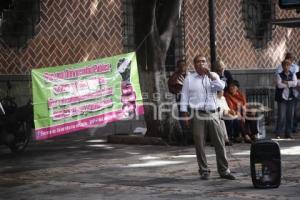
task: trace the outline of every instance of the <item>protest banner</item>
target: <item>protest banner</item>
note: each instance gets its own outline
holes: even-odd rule
[[[103,126],[110,122],[128,119],[132,119],[137,116],[144,114],[142,98],[139,81],[136,57],[135,52],[121,55],[74,64],[52,67],[41,68],[32,70],[32,82],[35,130],[35,138],[38,140],[46,139],[84,129],[95,127]]]

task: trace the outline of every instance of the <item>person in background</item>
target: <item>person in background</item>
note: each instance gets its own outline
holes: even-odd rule
[[[292,62],[287,59],[282,62],[282,65],[283,71],[277,75],[276,94],[275,98],[278,103],[279,107],[278,106],[279,118],[277,119],[276,134],[276,138],[280,139],[281,135],[281,134],[285,133],[285,138],[292,138],[291,134],[293,126],[294,110],[294,104],[295,96],[294,89],[297,85],[297,81],[296,74],[294,73],[290,70]]]
[[[294,114],[293,129],[293,133],[296,133],[297,131],[298,121],[298,117],[299,115],[297,114],[299,101],[300,101],[300,72],[298,72],[296,73],[297,81],[297,85],[295,89],[294,88],[295,98],[295,102],[294,107],[295,105],[294,110],[295,108]],[[299,63],[300,65],[300,60]]]
[[[299,73],[299,67],[298,65],[294,63],[295,58],[291,52],[287,52],[285,55],[284,61],[285,60],[289,60],[291,63],[290,69],[291,73],[296,74],[298,71]],[[281,62],[276,68],[276,76],[282,72],[283,71],[283,67]]]
[[[230,71],[226,70],[226,66],[222,60],[217,60],[215,68],[216,72],[219,76],[221,80],[222,80],[226,83],[225,87],[225,91],[227,87],[229,82],[231,82],[233,79],[231,74]]]
[[[237,114],[238,118],[233,120],[225,120],[226,125],[229,136],[229,139],[234,141],[237,142],[241,142],[240,137],[238,136],[242,135],[245,142],[247,143],[251,143],[255,138],[256,133],[250,131],[246,131],[246,108],[246,98],[244,94],[239,90],[239,82],[236,80],[232,80],[229,84],[227,89],[224,94],[225,98],[230,109],[234,111]]]
[[[284,61],[285,60],[289,60],[291,63],[290,70],[292,74],[297,74],[295,73],[299,72],[299,65],[295,64],[295,59],[294,55],[290,52],[287,52],[285,55]],[[297,109],[296,109],[298,105],[297,106],[298,102],[296,99],[292,102],[294,102],[294,117],[293,121],[294,121],[293,125],[292,132],[296,132],[297,126]],[[280,63],[276,68],[276,76],[282,72],[283,70],[282,64]],[[278,109],[277,116],[277,118],[280,118],[280,110]],[[280,105],[280,102],[277,102],[277,109]],[[276,130],[275,131],[276,133]]]
[[[170,92],[176,95],[176,101],[179,102],[180,102],[181,90],[182,90],[183,82],[188,72],[187,70],[187,66],[185,60],[181,59],[182,60],[178,60],[177,63],[175,72],[171,75],[168,81],[168,87]]]
[[[236,112],[232,110],[228,107],[228,105],[224,96],[223,97],[224,91],[222,90],[217,92],[217,97],[216,102],[217,106],[221,109],[219,110],[221,121],[221,126],[223,131],[225,143],[225,145],[230,146],[233,144],[231,140],[229,140],[227,131],[226,126],[224,120],[225,119],[227,119],[232,120],[237,118]]]
[[[210,71],[207,65],[207,61],[205,57],[201,55],[197,55],[194,59],[194,64],[195,72],[187,75],[183,84],[180,106],[181,112],[183,112],[185,117],[184,121],[186,126],[190,126],[189,118],[192,118],[192,131],[193,131],[196,153],[199,169],[201,179],[205,180],[209,179],[210,171],[206,158],[205,151],[205,139],[207,135],[209,136],[211,141],[215,148],[218,172],[221,178],[232,180],[236,179],[230,172],[226,155],[224,137],[220,121],[219,115],[216,103],[217,91],[224,89],[225,83],[220,79],[216,73]],[[189,116],[188,109],[188,105],[191,109],[192,116]]]
[[[170,92],[175,95],[176,102],[178,106],[178,114],[179,118],[182,118],[183,116],[181,111],[180,113],[180,105],[179,105],[181,97],[181,92],[184,80],[187,74],[188,74],[187,67],[185,60],[182,59],[177,61],[177,64],[175,72],[171,75],[168,81],[168,87]],[[188,131],[183,122],[181,121],[183,120],[179,120],[180,125],[181,129],[181,134],[178,142],[182,145],[187,145],[188,143]]]

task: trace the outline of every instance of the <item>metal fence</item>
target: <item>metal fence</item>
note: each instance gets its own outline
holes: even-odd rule
[[[270,111],[264,113],[265,117],[266,124],[274,123],[276,110],[275,97],[275,80],[276,78],[275,73],[275,69],[253,69],[251,70],[231,70],[234,79],[238,80],[240,82],[241,90],[243,90],[247,98],[247,102],[254,103],[260,103],[266,107],[270,109]]]
[[[265,88],[247,88],[246,91],[247,102],[252,103],[259,103],[261,104],[268,109],[264,111],[265,120],[266,124],[270,124],[273,120],[274,122],[275,110],[275,100],[274,102],[275,89]]]

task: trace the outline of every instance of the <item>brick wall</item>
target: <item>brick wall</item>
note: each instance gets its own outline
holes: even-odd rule
[[[30,70],[34,68],[63,65],[115,55],[123,52],[122,35],[122,14],[121,9],[122,5],[121,0],[103,0],[99,1],[93,0],[43,0],[41,3],[41,16],[40,21],[36,28],[37,35],[31,40],[29,40],[27,48],[18,50],[14,49],[5,49],[0,47],[0,97],[4,97],[7,92],[7,80],[10,80],[11,88],[9,94],[14,97],[18,105],[24,105],[32,98],[31,93]]]
[[[27,48],[19,50],[6,49],[0,48],[0,74],[29,74],[31,68],[54,66],[73,63],[119,54],[123,52],[122,37],[122,4],[121,0],[104,0],[100,1],[90,0],[83,1],[75,0],[46,0],[41,2],[41,20],[36,28],[37,34],[33,39],[29,41]],[[242,0],[218,0],[216,3],[216,23],[217,55],[225,61],[229,69],[240,69],[273,68],[282,58],[286,50],[290,50],[300,57],[300,37],[298,37],[300,30],[276,27],[273,33],[273,40],[269,42],[267,48],[260,50],[254,49],[250,41],[245,36],[244,23],[242,19]],[[197,54],[202,53],[208,56],[210,51],[209,44],[208,0],[184,0],[185,22],[185,51],[189,64],[192,64],[192,58]],[[276,7],[277,17],[286,17],[292,15],[296,15],[292,12],[283,11]]]
[[[103,0],[99,1],[93,0],[43,0],[41,3],[41,18],[39,23],[36,28],[37,34],[33,39],[29,41],[27,48],[19,50],[8,49],[0,48],[0,74],[30,74],[30,69],[35,68],[61,65],[74,63],[119,54],[123,52],[122,37],[122,23],[121,0]]]
[[[266,49],[254,49],[250,40],[245,38],[246,33],[244,27],[244,22],[242,18],[242,0],[217,0],[216,3],[216,34],[217,56],[223,60],[228,67],[228,69],[251,69],[274,68],[281,60],[287,50],[293,52],[300,59],[300,30],[296,29],[276,27],[274,25],[273,38],[268,44]],[[186,44],[185,48],[187,59],[189,64],[192,65],[192,60],[196,54],[204,54],[209,58],[210,53],[209,40],[208,0],[185,0],[185,26],[186,36],[185,40]],[[282,18],[290,16],[295,16],[295,11],[290,11],[280,10],[278,6],[276,6],[276,18]],[[273,1],[277,3],[279,1],[275,0]]]
[[[5,76],[0,76],[0,94],[5,94],[6,88],[6,84],[5,80],[11,79],[11,75],[29,75],[32,68],[54,66],[73,63],[119,54],[123,52],[122,0],[101,0],[103,1],[89,0],[82,1],[76,0],[45,0],[41,2],[41,19],[36,28],[37,34],[33,39],[28,42],[28,48],[17,50],[0,48],[0,74]],[[281,60],[286,50],[292,51],[300,59],[300,44],[299,29],[291,29],[276,27],[273,32],[273,40],[269,42],[267,48],[260,50],[254,49],[250,40],[245,38],[244,23],[242,19],[242,0],[218,0],[216,3],[216,23],[217,55],[224,60],[230,70],[263,69],[271,69]],[[209,44],[208,0],[184,0],[185,46],[185,53],[191,66],[193,57],[197,54],[202,53],[208,56],[210,51]],[[13,82],[12,96],[15,96],[23,103],[28,100],[21,97],[24,95],[13,91],[27,91],[30,97],[30,89],[31,85],[28,77],[22,78],[17,77],[16,87]],[[295,16],[295,12],[291,11],[287,12],[276,7],[277,18],[287,17],[293,15]],[[247,81],[241,84],[246,87],[252,87],[246,73],[238,75],[238,79]],[[273,83],[271,79],[267,77],[268,87]],[[266,80],[262,78],[259,80]]]

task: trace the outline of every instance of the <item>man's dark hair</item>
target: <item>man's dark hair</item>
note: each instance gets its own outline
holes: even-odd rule
[[[291,65],[292,64],[290,60],[288,59],[284,59],[286,60],[282,61],[281,65],[282,63],[282,66],[288,65]]]
[[[193,60],[194,64],[196,62],[197,58],[203,57],[206,58],[206,57],[200,54],[199,54],[195,56]]]
[[[185,59],[179,59],[178,61],[177,59],[177,63],[176,61],[177,67],[180,63],[184,63],[185,64],[186,63]]]
[[[228,86],[233,85],[237,86],[239,89],[240,85],[239,82],[236,80],[231,80],[228,84]]]
[[[285,55],[285,59],[293,60],[294,58],[293,54],[291,52],[287,52]]]

